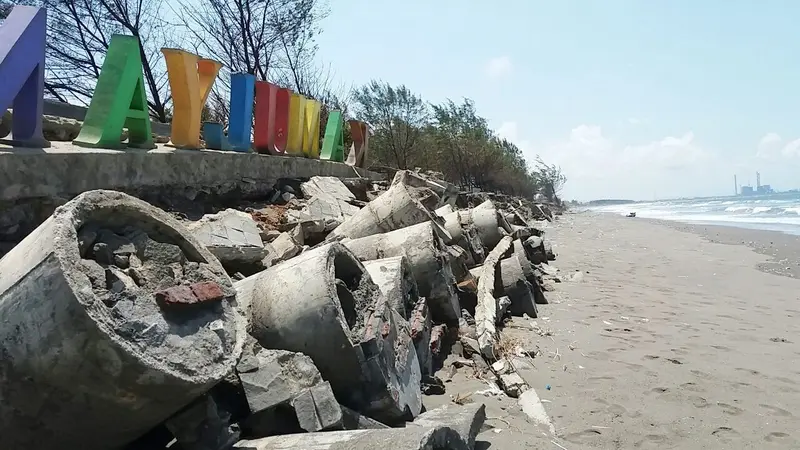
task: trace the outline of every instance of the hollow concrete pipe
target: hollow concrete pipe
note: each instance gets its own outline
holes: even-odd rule
[[[391,232],[342,242],[361,260],[366,261],[395,256],[406,256],[418,286],[420,296],[427,298],[432,320],[437,323],[445,323],[456,327],[461,314],[456,289],[456,280],[453,274],[437,224],[430,221]]]
[[[343,223],[331,232],[328,238],[329,241],[345,238],[354,239],[384,233],[436,219],[435,215],[422,202],[427,198],[437,195],[427,188],[417,187],[411,187],[403,183],[393,183],[388,190],[370,202],[355,214],[346,219]]]
[[[407,321],[392,311],[378,287],[352,252],[339,243],[330,243],[306,252],[290,260],[235,283],[239,298],[247,304],[250,316],[250,334],[264,347],[300,352],[310,357],[343,404],[385,422],[416,416],[421,410],[420,386],[420,370]]]
[[[245,333],[243,320],[237,311],[234,288],[217,259],[168,214],[140,200],[116,191],[88,191],[62,206],[0,261],[0,317],[4,318],[0,333],[0,434],[3,448],[63,449],[67,448],[98,449],[119,448],[151,429],[210,388],[232,370],[241,350]],[[176,294],[154,299],[154,291],[171,287]]]

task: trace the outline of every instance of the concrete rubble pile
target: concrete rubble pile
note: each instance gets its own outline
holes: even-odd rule
[[[424,411],[424,395],[443,394],[446,385],[433,375],[457,342],[507,395],[518,396],[528,388],[498,346],[503,324],[510,315],[535,317],[557,272],[547,263],[556,256],[544,238],[543,220],[553,220],[553,214],[526,200],[461,193],[435,173],[398,171],[389,184],[319,177],[277,189],[269,205],[244,211],[229,208],[193,221],[180,220],[136,198],[113,191],[89,191],[68,202],[0,260],[0,310],[3,316],[0,369],[0,423],[6,448],[171,449],[203,450],[242,449],[371,449],[391,446],[397,449],[450,448],[471,450],[485,417],[483,405],[473,403]]]

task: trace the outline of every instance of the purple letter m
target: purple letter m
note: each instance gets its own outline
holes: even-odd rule
[[[42,131],[43,97],[46,27],[46,9],[27,6],[15,6],[0,28],[0,83],[0,116],[13,103],[12,139],[14,144],[22,146],[48,147],[49,143],[43,138]]]

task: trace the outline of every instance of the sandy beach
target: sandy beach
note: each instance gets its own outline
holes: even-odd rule
[[[800,337],[800,280],[794,279],[800,247],[797,237],[735,228],[679,225],[596,213],[566,214],[545,233],[559,255],[552,265],[559,268],[563,279],[549,295],[550,305],[540,305],[538,319],[517,318],[503,331],[507,338],[518,340],[536,356],[517,370],[536,391],[555,428],[553,436],[547,426],[536,426],[527,419],[513,398],[473,394],[487,386],[464,371],[439,371],[448,382],[447,396],[425,398],[429,408],[452,397],[470,396],[487,404],[487,423],[495,428],[480,434],[478,448],[519,449],[541,448],[592,449],[663,448],[698,449],[800,448]]]

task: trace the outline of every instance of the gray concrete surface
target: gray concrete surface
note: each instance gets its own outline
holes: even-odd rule
[[[354,168],[341,163],[302,158],[207,150],[178,150],[161,144],[154,150],[109,150],[80,148],[68,142],[53,142],[51,148],[15,148],[0,144],[0,242],[15,243],[21,240],[52,213],[55,207],[83,192],[95,189],[112,189],[130,194],[162,207],[200,209],[202,216],[204,206],[215,202],[229,205],[241,198],[262,198],[270,193],[279,178],[309,178],[318,175],[340,177],[363,177],[376,180],[383,180],[385,175]]]
[[[341,242],[362,261],[368,261],[397,256],[405,256],[417,283],[420,296],[427,297],[433,321],[440,323],[457,324],[461,309],[455,287],[457,281],[452,272],[441,236],[446,233],[436,222],[429,221],[387,233],[373,235],[356,239],[346,239]]]
[[[217,259],[168,214],[138,199],[114,191],[90,191],[62,206],[0,261],[0,316],[4,322],[0,330],[0,430],[4,449],[36,448],[41,450],[71,448],[107,450],[120,447],[153,428],[199,396],[230,372],[242,351],[246,325],[240,316],[233,286]],[[158,309],[151,290],[206,281],[222,292],[217,297],[192,304],[172,305],[169,311]],[[107,230],[129,230],[134,225],[141,239],[117,245],[98,237]],[[126,275],[114,264],[129,266]],[[108,249],[105,258],[98,257],[100,248]],[[160,262],[166,257],[177,258],[173,263]],[[100,234],[86,230],[98,226]],[[99,274],[86,268],[98,267]]]
[[[127,192],[149,187],[184,186],[196,189],[228,183],[266,185],[269,189],[281,177],[308,178],[318,175],[340,177],[360,176],[378,180],[384,179],[384,175],[334,162],[296,157],[284,157],[249,153],[208,150],[180,150],[162,145],[152,150],[131,149],[127,150],[84,149],[65,142],[55,142],[50,149],[17,148],[0,145],[0,201],[14,201],[33,197],[72,196],[91,189],[113,189]]]
[[[308,355],[331,386],[342,404],[365,413],[383,422],[391,422],[418,415],[421,408],[420,387],[421,374],[408,322],[390,308],[384,296],[357,258],[340,243],[332,243],[307,251],[292,259],[236,283],[237,294],[250,312],[250,334],[265,348],[279,348]]]

